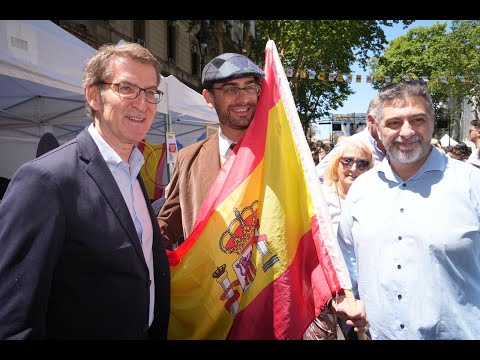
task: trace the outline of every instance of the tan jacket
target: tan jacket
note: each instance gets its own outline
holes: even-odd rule
[[[172,177],[165,191],[166,201],[158,215],[158,220],[166,248],[172,249],[171,245],[177,242],[183,235],[185,239],[191,234],[195,220],[203,202],[209,191],[220,169],[220,161],[218,132],[203,141],[195,143],[182,149],[178,153]]]

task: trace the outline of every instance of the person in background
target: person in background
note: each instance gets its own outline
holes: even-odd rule
[[[464,143],[460,142],[455,145],[449,148],[449,149],[446,155],[454,159],[466,162],[472,152],[470,148]]]
[[[324,143],[320,140],[309,141],[309,145],[315,165],[317,165],[320,159],[319,158],[319,154],[321,147],[323,144]]]
[[[472,150],[472,153],[467,160],[467,162],[478,168],[480,168],[480,148],[479,148]]]
[[[167,247],[173,249],[179,238],[183,237],[187,239],[191,233],[198,213],[225,160],[231,153],[236,151],[236,144],[242,139],[254,117],[256,111],[262,84],[265,74],[253,61],[243,55],[232,53],[226,53],[218,56],[210,61],[203,70],[202,77],[203,95],[208,105],[216,110],[219,120],[219,131],[202,141],[183,148],[178,152],[171,180],[165,189],[166,200],[158,216],[158,221]],[[368,329],[368,322],[361,302],[356,302],[353,307],[349,307],[346,300],[332,301],[338,315],[349,319],[358,330]],[[349,314],[361,314],[361,316],[349,318]]]
[[[12,178],[0,207],[0,339],[166,339],[169,319],[170,289],[170,270],[158,224],[139,173],[144,159],[136,144],[142,140],[151,126],[162,92],[157,89],[160,82],[160,64],[148,50],[136,43],[126,43],[118,46],[108,45],[101,46],[87,64],[84,73],[83,82],[86,98],[87,114],[93,118],[93,123],[82,131],[75,139],[20,167]]]
[[[469,130],[469,140],[475,143],[475,149],[472,150],[472,152],[467,160],[467,162],[468,162],[473,165],[479,167],[480,165],[478,160],[480,157],[480,121],[477,119],[475,119],[471,121],[471,126]]]
[[[372,116],[377,121],[380,138],[388,154],[381,163],[354,181],[343,204],[338,231],[338,239],[352,280],[354,293],[364,301],[371,326],[370,331],[372,339],[408,339],[412,340],[455,339],[480,339],[480,209],[480,172],[470,165],[444,156],[431,143],[434,126],[434,108],[427,86],[422,81],[410,81],[392,84],[377,94],[380,105]]]
[[[360,141],[350,138],[344,140],[344,145],[334,154],[326,168],[324,178],[324,182],[321,187],[326,200],[334,229],[336,235],[343,203],[352,184],[359,176],[374,166],[375,159],[369,146],[362,141]]]
[[[379,104],[377,95],[370,101],[367,113],[367,119],[366,117],[367,126],[365,129],[349,137],[350,138],[356,141],[362,141],[369,145],[375,158],[375,165],[377,165],[385,158],[385,149],[379,137],[377,130],[377,123],[372,115]],[[316,170],[321,182],[323,182],[324,174],[326,166],[330,161],[334,154],[342,147],[343,141],[337,143],[335,147],[322,159],[316,167]]]
[[[334,144],[330,142],[325,142],[321,144],[319,151],[319,161],[323,160],[334,147]]]
[[[324,182],[321,186],[323,194],[327,203],[335,236],[337,235],[337,230],[343,203],[350,187],[355,180],[362,174],[373,167],[375,160],[372,152],[369,146],[362,141],[356,140],[349,137],[342,140],[344,144],[333,156],[325,169]],[[327,339],[331,340],[347,338],[348,339],[356,339],[355,333],[342,321],[338,327],[339,322],[333,313],[327,307],[310,326],[304,335],[304,339]]]
[[[337,144],[344,140],[349,138],[351,136],[347,135],[340,135],[336,140],[336,144]]]
[[[444,149],[442,147],[438,139],[434,138],[431,139],[431,144],[439,150],[442,154],[446,154]]]
[[[469,131],[469,140],[473,142],[474,143],[476,148],[480,148],[480,121],[477,119],[473,119],[470,124],[471,125]]]

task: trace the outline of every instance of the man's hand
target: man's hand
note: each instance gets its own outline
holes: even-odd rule
[[[364,303],[360,300],[352,299],[355,301],[348,301],[345,295],[339,295],[332,300],[332,307],[338,317],[339,317],[343,320],[346,320],[346,324],[353,327],[359,338],[360,339],[361,334],[365,334],[369,328],[369,322],[365,311],[365,307]]]

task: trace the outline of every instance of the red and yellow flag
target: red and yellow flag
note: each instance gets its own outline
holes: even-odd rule
[[[155,144],[151,144],[144,140],[138,143],[139,150],[141,151],[145,159],[145,162],[141,169],[140,173],[150,200],[161,198],[163,196],[165,187],[168,182],[166,166],[166,158],[165,143]]]
[[[301,339],[305,330],[320,312],[329,298],[343,288],[351,288],[348,271],[333,233],[326,204],[322,195],[314,164],[295,106],[288,82],[273,41],[269,41],[266,47],[265,76],[255,117],[245,135],[222,168],[200,211],[191,236],[179,247],[169,254],[171,269],[171,309],[168,339]]]

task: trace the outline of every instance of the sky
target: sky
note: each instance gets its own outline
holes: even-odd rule
[[[349,98],[344,102],[344,106],[332,111],[332,113],[337,114],[366,113],[369,101],[374,97],[377,91],[373,89],[370,83],[366,83],[364,80],[368,72],[367,72],[360,68],[358,64],[355,64],[352,69],[352,73],[356,75],[362,75],[362,83],[351,82],[351,88],[355,93],[349,96]],[[392,27],[385,27],[384,31],[385,31],[387,41],[390,41],[398,37],[406,34],[408,30],[420,26],[431,26],[438,22],[451,24],[451,20],[416,20],[407,28],[403,30],[403,24],[396,24]]]

